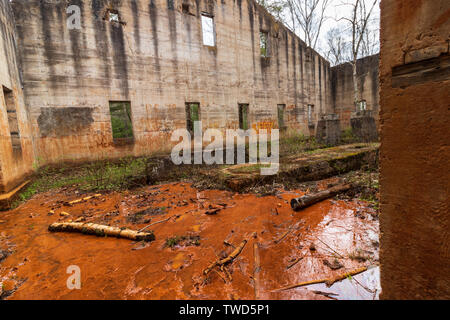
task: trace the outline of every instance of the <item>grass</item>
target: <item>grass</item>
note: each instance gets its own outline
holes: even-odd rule
[[[80,191],[89,192],[112,191],[119,191],[128,189],[145,184],[149,175],[149,170],[154,164],[150,162],[145,158],[125,158],[117,161],[100,161],[89,163],[75,167],[73,166],[60,166],[56,167],[46,166],[38,170],[34,177],[33,181],[19,194],[19,198],[13,204],[13,208],[17,207],[21,203],[29,199],[37,193],[46,192],[50,190],[74,186]]]
[[[253,164],[255,165],[250,165],[235,169],[231,170],[234,173],[249,173],[258,172],[263,168],[268,168],[271,166],[268,164]]]
[[[359,141],[358,137],[353,133],[352,128],[348,128],[342,132],[341,138],[341,142],[344,144],[350,144],[355,143]]]
[[[200,244],[200,237],[198,236],[174,236],[176,237],[167,238],[164,247],[173,248],[178,245],[181,244],[185,246],[199,246]]]
[[[280,138],[280,155],[285,156],[296,154],[303,152],[306,152],[326,147],[325,145],[321,144],[316,141],[315,137],[306,137],[305,135],[296,133],[288,133]]]

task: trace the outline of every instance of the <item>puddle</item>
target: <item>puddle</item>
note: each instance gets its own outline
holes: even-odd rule
[[[0,263],[0,281],[16,289],[7,299],[256,299],[331,299],[312,291],[337,293],[336,299],[378,299],[379,289],[379,269],[375,268],[328,288],[318,285],[274,293],[274,289],[305,281],[331,278],[346,272],[378,263],[378,221],[372,218],[373,210],[363,201],[326,200],[300,212],[292,211],[288,200],[305,192],[298,190],[286,191],[280,190],[278,194],[265,197],[214,190],[199,191],[186,182],[149,187],[121,194],[113,193],[68,207],[64,203],[75,199],[76,195],[53,192],[38,195],[17,209],[2,214],[0,249],[14,251]],[[81,219],[86,221],[139,230],[153,224],[148,230],[154,230],[156,240],[145,245],[128,240],[62,233],[48,233],[48,225],[54,222]],[[225,269],[217,268],[205,276],[204,271],[211,263],[229,256],[244,240],[248,240],[242,251]],[[70,291],[67,287],[67,266],[78,265],[81,271],[82,289]],[[170,248],[164,247],[168,238],[198,235],[200,242],[196,246],[181,245]],[[211,215],[205,213],[212,208],[218,211]],[[68,212],[70,216],[60,216],[61,211]],[[254,275],[256,262],[259,272]]]
[[[328,288],[325,284],[317,284],[304,287],[310,291],[316,291],[324,293],[333,293],[330,296],[338,300],[378,300],[381,292],[380,281],[380,271],[379,267],[368,268],[366,272],[350,277],[335,284]]]

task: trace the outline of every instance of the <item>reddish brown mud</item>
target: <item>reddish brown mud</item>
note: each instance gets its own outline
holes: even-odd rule
[[[311,286],[273,293],[272,290],[300,282],[333,277],[361,267],[378,264],[378,222],[374,211],[363,201],[328,200],[299,212],[292,211],[289,202],[292,197],[301,196],[303,192],[281,191],[276,196],[258,197],[254,195],[211,190],[199,192],[186,182],[150,187],[122,194],[113,193],[67,207],[63,203],[87,196],[68,191],[59,193],[53,192],[39,195],[18,208],[0,215],[0,249],[10,254],[0,263],[0,280],[3,284],[3,298],[14,299],[272,299],[329,299],[323,292],[337,293],[334,298],[362,298],[354,295],[345,288]],[[74,221],[80,218],[86,221],[138,230],[152,223],[168,220],[149,227],[155,233],[156,241],[148,243],[136,243],[125,239],[103,238],[79,234],[48,233],[48,225],[56,221]],[[206,276],[202,272],[213,262],[227,256],[245,239],[249,240],[240,255],[223,270],[218,266]],[[80,266],[82,290],[69,290],[66,283],[69,276],[66,272],[70,265]],[[60,212],[68,212],[70,216],[61,217]],[[327,186],[326,181],[318,186]]]

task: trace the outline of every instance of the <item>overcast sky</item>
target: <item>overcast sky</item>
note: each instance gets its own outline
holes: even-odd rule
[[[345,26],[348,24],[344,21],[337,21],[343,17],[350,17],[352,12],[351,9],[352,7],[348,5],[342,5],[345,3],[354,3],[355,0],[330,0],[330,3],[327,9],[326,14],[327,18],[322,27],[320,34],[319,39],[316,50],[323,54],[327,51],[326,44],[326,35],[329,30],[339,25],[341,26]],[[370,26],[371,30],[379,31],[379,14],[380,16],[379,0],[378,3],[375,7],[373,11],[371,16],[372,22]],[[301,30],[297,30],[296,32],[300,38],[304,40],[304,35]],[[371,7],[374,0],[365,0],[367,7]],[[294,0],[297,1],[305,1],[303,0]],[[350,37],[350,34],[346,36]]]

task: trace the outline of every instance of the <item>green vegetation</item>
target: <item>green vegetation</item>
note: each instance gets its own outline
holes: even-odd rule
[[[133,132],[131,116],[131,107],[129,102],[110,102],[110,109],[112,129],[113,137],[114,139],[133,138]]]
[[[150,162],[145,158],[125,158],[114,162],[110,161],[99,161],[77,166],[61,166],[55,167],[47,166],[38,170],[32,182],[19,194],[19,198],[12,206],[17,207],[20,203],[29,199],[35,194],[65,187],[73,186],[82,191],[119,191],[142,185],[147,182],[150,170],[155,164]]]
[[[247,173],[260,172],[261,168],[269,168],[270,166],[270,164],[260,164],[260,163],[258,164],[250,165],[230,170],[234,173]]]
[[[291,133],[287,132],[285,135],[280,137],[280,156],[285,156],[297,154],[302,152],[306,152],[319,149],[326,147],[326,146],[321,144],[316,141],[315,137],[306,137],[305,135],[296,133]]]
[[[192,133],[194,130],[194,122],[199,121],[200,121],[200,107],[198,103],[187,103],[186,105],[187,125],[187,129]]]
[[[164,246],[165,247],[173,248],[178,245],[191,246],[199,246],[200,244],[200,237],[198,236],[177,236],[166,239],[166,242]]]
[[[341,139],[342,144],[350,144],[358,142],[358,137],[353,133],[352,128],[348,128],[342,132]]]

